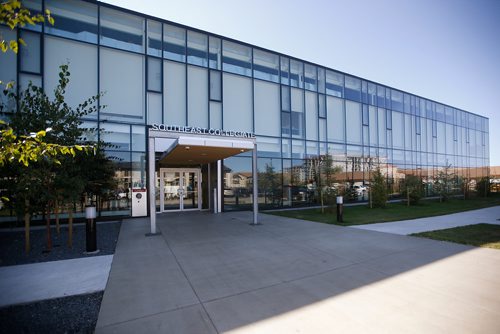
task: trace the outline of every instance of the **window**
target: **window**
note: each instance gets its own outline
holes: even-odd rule
[[[368,97],[368,104],[376,106],[377,104],[376,85],[372,83],[368,83],[367,91]]]
[[[326,96],[322,94],[318,94],[318,99],[319,113],[319,117],[322,118],[326,118]]]
[[[105,7],[101,7],[100,16],[101,33],[100,38],[101,45],[104,45],[131,51],[140,52],[144,52],[144,19],[136,16],[111,9]]]
[[[289,69],[289,59],[284,57],[280,57],[280,65],[281,71],[280,69],[281,79],[281,83],[287,85],[289,85],[289,80],[290,76]]]
[[[286,112],[282,112],[281,115],[281,122],[282,136],[284,136],[289,137],[291,132],[290,133],[291,122],[291,118],[290,113]]]
[[[162,60],[157,58],[152,57],[148,57],[148,64],[147,62],[148,70],[148,77],[147,81],[148,87],[148,91],[162,92]]]
[[[344,77],[342,74],[328,70],[326,72],[326,94],[338,97],[343,97],[344,85]]]
[[[304,78],[305,84],[305,89],[315,91],[317,91],[317,76],[316,67],[312,65],[308,64],[305,64]]]
[[[286,111],[290,111],[290,87],[288,86],[281,86],[281,110]]]
[[[185,62],[186,58],[186,33],[185,29],[180,28],[170,25],[164,24],[163,28],[164,30],[163,35],[164,41],[163,46],[164,56],[165,58],[182,62]]]
[[[50,34],[84,41],[96,44],[97,42],[98,29],[97,20],[97,5],[73,0],[46,0],[45,5],[46,9],[50,10],[55,22],[53,26],[49,24],[44,25],[46,33]]]
[[[38,0],[22,0],[22,5],[28,9],[30,11],[31,15],[35,15],[43,13],[42,12],[42,1]],[[42,30],[42,25],[39,23],[35,25],[32,25],[28,24],[24,26],[24,29],[41,32]]]
[[[362,81],[361,87],[362,99],[362,103],[363,103],[367,104],[368,102],[367,81]]]
[[[363,105],[362,108],[362,124],[368,126],[369,124],[369,112],[368,107],[367,105]]]
[[[435,114],[436,120],[443,122],[445,121],[445,110],[443,105],[439,104],[435,104],[435,109],[436,113]]]
[[[404,106],[403,101],[403,93],[399,91],[393,90],[392,91],[391,95],[392,101],[392,109],[398,111],[403,112],[404,108],[402,107]]]
[[[385,108],[385,87],[377,85],[377,106],[383,108]]]
[[[192,31],[188,31],[187,35],[188,41],[187,59],[188,63],[201,66],[208,67],[208,39],[206,35]]]
[[[251,48],[243,45],[227,41],[223,41],[223,70],[229,72],[243,75],[248,76],[252,76],[252,53]]]
[[[392,114],[391,110],[388,110],[387,108],[386,113],[386,128],[388,129],[392,129]]]
[[[361,80],[358,79],[353,77],[347,76],[345,76],[345,98],[348,99],[359,102],[361,101]]]
[[[326,90],[325,71],[326,70],[320,67],[318,69],[318,92],[324,94],[325,94]]]
[[[215,101],[221,101],[222,99],[222,75],[220,71],[212,70],[210,70],[210,100]]]
[[[148,20],[147,23],[147,54],[152,55],[159,57],[163,56],[162,55],[162,24],[159,22]]]
[[[20,49],[20,62],[21,71],[26,72],[40,74],[41,72],[41,65],[40,44],[41,46],[40,38],[40,34],[33,32],[25,31],[21,31],[21,38],[26,42],[26,46],[21,44]]]
[[[221,46],[221,39],[210,36],[209,39],[209,67],[214,69],[221,70],[222,68],[222,63],[221,59],[222,55]]]
[[[254,77],[260,79],[266,80],[278,83],[279,81],[279,56],[275,54],[255,49],[254,48],[253,59],[253,65]]]
[[[290,85],[294,87],[301,88],[303,88],[303,63],[295,60],[291,60],[290,63],[290,67],[291,71],[290,76]]]

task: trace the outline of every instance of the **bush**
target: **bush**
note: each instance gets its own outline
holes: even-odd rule
[[[409,201],[411,205],[415,205],[419,202],[422,197],[423,188],[421,179],[417,176],[413,175],[407,175],[402,185],[402,194],[406,200],[409,196]]]
[[[490,181],[488,177],[482,177],[477,183],[476,187],[477,191],[477,195],[480,197],[486,197],[490,195]]]

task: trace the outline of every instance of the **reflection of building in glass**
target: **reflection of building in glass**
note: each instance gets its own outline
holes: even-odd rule
[[[318,203],[318,184],[324,184],[325,173],[317,173],[316,160],[329,154],[333,165],[339,169],[330,188],[340,192],[352,188],[369,190],[371,173],[379,167],[387,181],[387,186],[393,197],[398,196],[405,175],[416,175],[429,185],[427,195],[432,195],[432,184],[439,172],[449,165],[458,189],[463,184],[474,185],[476,181],[488,175],[489,155],[489,126],[487,118],[368,80],[275,52],[163,20],[102,3],[61,0],[45,0],[36,5],[51,10],[55,19],[55,25],[32,29],[28,27],[19,30],[19,34],[28,44],[22,48],[19,57],[9,53],[0,57],[0,80],[16,80],[21,90],[30,81],[51,92],[58,81],[58,67],[69,61],[71,76],[66,101],[73,106],[100,92],[105,92],[100,103],[107,106],[99,115],[88,115],[84,126],[102,128],[101,139],[112,144],[108,153],[116,158],[117,197],[130,198],[131,189],[143,187],[146,183],[147,128],[152,123],[251,132],[257,137],[259,177],[267,181],[259,184],[259,202],[264,206],[314,205]],[[242,209],[251,202],[251,160],[248,152],[223,160],[224,209]],[[117,205],[102,205],[112,212],[130,214],[130,203]],[[207,166],[193,166],[187,161],[178,162],[181,167],[200,167],[207,177]],[[8,39],[17,33],[0,26],[0,33]],[[368,196],[359,196],[359,200],[366,200]]]

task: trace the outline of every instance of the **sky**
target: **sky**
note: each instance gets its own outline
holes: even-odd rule
[[[490,142],[490,166],[500,166],[500,57],[500,0],[287,0],[216,0],[212,1],[190,0],[163,1],[127,0],[106,0],[105,2],[252,44],[348,73],[484,116],[489,118]]]

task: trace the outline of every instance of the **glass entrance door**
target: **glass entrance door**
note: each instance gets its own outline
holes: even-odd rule
[[[178,169],[162,168],[160,171],[160,178],[159,182],[160,186],[160,212],[172,211],[195,210],[201,210],[201,182],[200,178],[201,176],[200,169]]]

